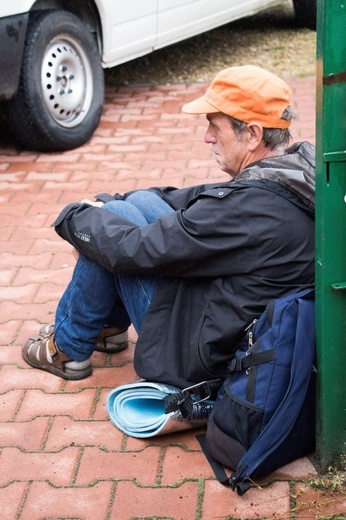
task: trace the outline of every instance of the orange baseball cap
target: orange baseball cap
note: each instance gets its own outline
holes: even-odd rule
[[[204,114],[221,112],[246,123],[256,122],[265,128],[275,128],[284,129],[290,126],[291,121],[281,119],[283,112],[290,104],[290,88],[284,81],[275,75],[261,68],[251,65],[232,67],[223,70],[213,79],[204,96],[182,106],[182,112],[196,114]]]

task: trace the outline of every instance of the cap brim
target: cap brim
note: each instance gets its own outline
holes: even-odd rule
[[[201,97],[191,102],[184,105],[183,104],[182,110],[184,113],[195,114],[202,114],[215,113],[220,112],[217,108],[212,105],[207,101],[206,100],[204,96]]]

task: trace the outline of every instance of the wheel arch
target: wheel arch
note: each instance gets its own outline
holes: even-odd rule
[[[94,0],[85,0],[82,2],[72,2],[69,0],[38,0],[32,5],[29,15],[29,21],[30,19],[30,13],[37,11],[60,9],[71,13],[77,16],[86,26],[95,39],[101,58],[103,51],[103,30],[99,10]]]

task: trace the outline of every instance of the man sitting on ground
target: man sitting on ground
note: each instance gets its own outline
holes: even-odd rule
[[[28,339],[23,348],[23,357],[28,364],[66,379],[82,379],[92,373],[90,357],[95,349],[114,353],[126,347],[128,326],[132,323],[139,335],[135,351],[135,369],[140,377],[182,387],[222,375],[249,323],[262,312],[267,301],[314,286],[314,147],[306,142],[287,147],[291,138],[289,127],[295,115],[290,107],[290,89],[284,81],[269,72],[254,66],[230,67],[220,72],[211,83],[204,96],[185,105],[183,111],[190,114],[206,114],[208,125],[204,141],[210,145],[217,164],[230,178],[224,181],[185,188],[157,187],[130,192],[123,195],[98,195],[95,200],[69,204],[61,213],[54,224],[57,233],[75,247],[79,255],[72,279],[58,305],[54,323],[42,327],[38,335]]]

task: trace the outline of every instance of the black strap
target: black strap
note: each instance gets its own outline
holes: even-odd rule
[[[246,464],[244,465],[240,465],[240,466],[236,473],[232,474],[228,481],[228,485],[230,486],[233,491],[237,491],[238,496],[242,496],[251,486],[251,481],[248,479],[239,480],[239,476],[246,468]]]
[[[209,399],[213,401],[223,381],[222,379],[214,379],[216,380],[205,381],[191,386],[184,389],[180,392],[165,396],[163,400],[164,404],[164,410],[166,414],[179,410],[181,414],[184,418],[191,416],[193,409],[193,405]]]
[[[171,394],[164,397],[163,402],[164,400],[164,408],[165,414],[171,413],[180,410],[182,417],[187,418],[192,413],[193,409],[193,402],[191,394],[183,395],[181,391],[180,393]]]
[[[241,371],[254,366],[268,362],[273,360],[275,356],[275,349],[271,349],[266,351],[252,354],[251,352],[249,355],[242,358],[233,358],[230,362],[228,368],[229,373]]]
[[[230,486],[230,481],[228,476],[225,471],[223,465],[221,464],[212,457],[207,446],[206,438],[206,434],[197,434],[196,437],[203,451],[203,452],[207,459],[216,477],[221,484]]]

